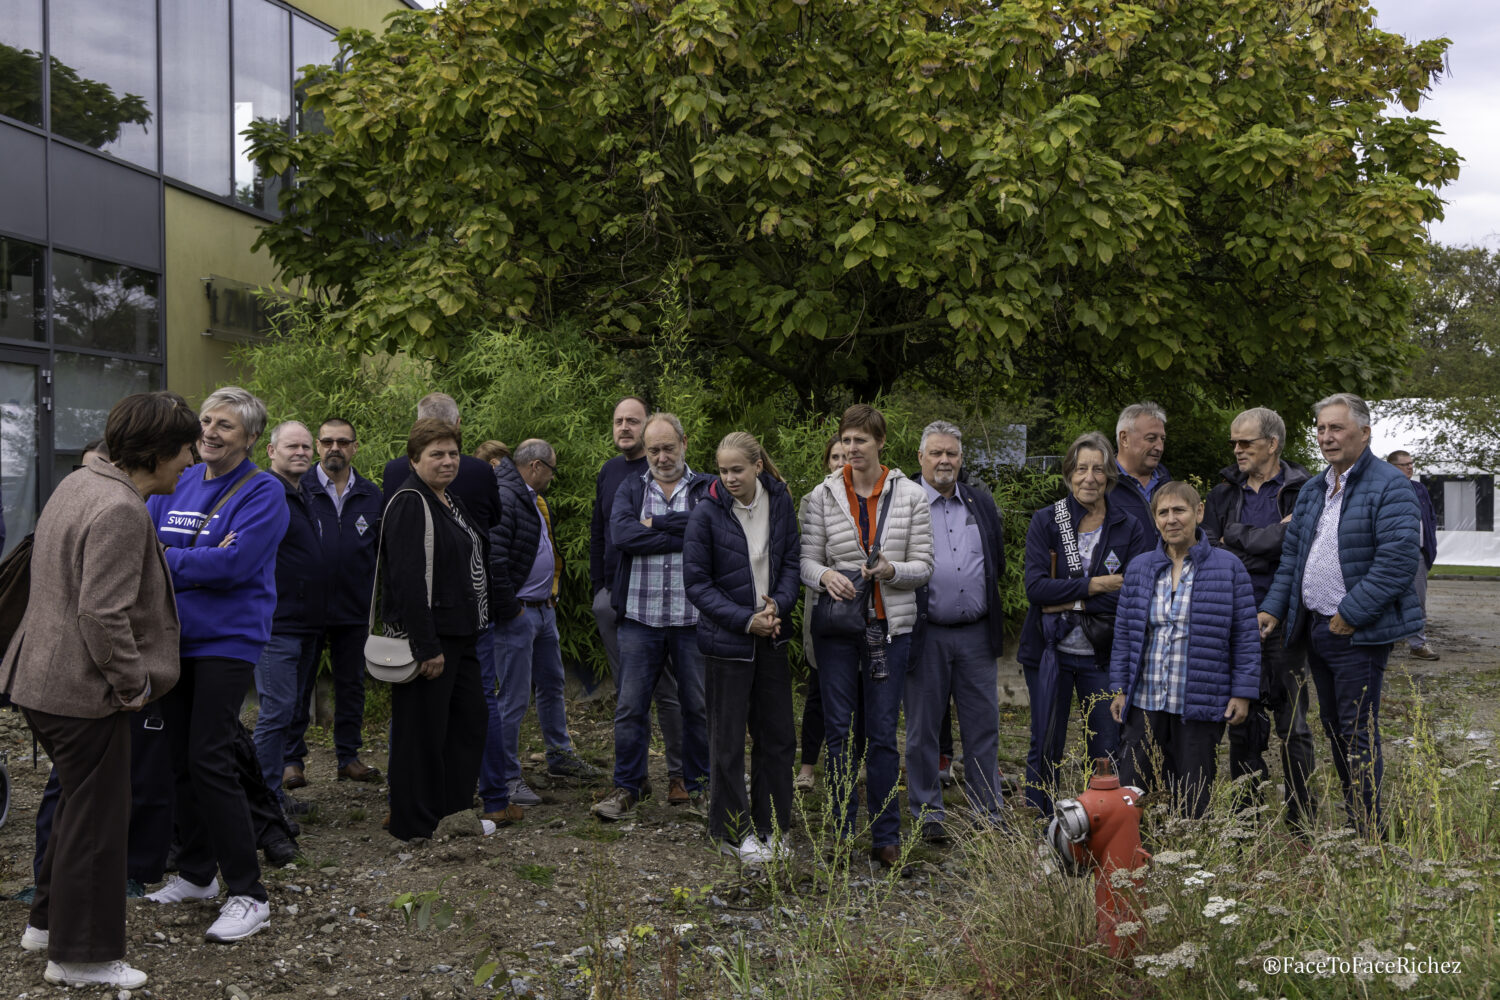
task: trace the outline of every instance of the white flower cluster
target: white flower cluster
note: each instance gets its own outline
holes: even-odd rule
[[[1201,914],[1206,918],[1218,918],[1220,925],[1231,925],[1239,922],[1241,918],[1240,912],[1231,912],[1238,904],[1235,899],[1211,895]]]
[[[1195,967],[1197,957],[1206,951],[1205,946],[1192,942],[1183,942],[1171,951],[1156,955],[1140,955],[1133,958],[1136,969],[1146,969],[1149,975],[1160,978],[1166,976],[1175,968],[1191,969]]]

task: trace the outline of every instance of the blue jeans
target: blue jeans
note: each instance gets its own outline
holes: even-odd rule
[[[508,783],[520,779],[519,732],[535,686],[538,719],[547,750],[548,764],[554,764],[575,752],[568,733],[564,688],[565,682],[554,608],[524,607],[520,616],[496,623],[479,637],[480,672],[490,716],[479,786],[486,811],[497,811],[508,803]]]
[[[619,622],[620,671],[615,718],[615,762],[614,785],[639,795],[646,781],[652,697],[665,663],[669,661],[676,681],[682,716],[683,776],[689,792],[702,792],[707,785],[709,755],[704,662],[697,645],[697,631],[695,626],[653,628],[625,618]]]
[[[1318,697],[1321,722],[1331,744],[1333,761],[1344,790],[1346,810],[1351,824],[1363,834],[1379,833],[1383,829],[1380,802],[1380,784],[1384,773],[1378,715],[1385,667],[1392,648],[1390,644],[1374,646],[1354,645],[1349,637],[1332,635],[1328,627],[1329,619],[1305,609],[1308,616],[1308,663]]]
[[[955,626],[928,624],[925,631],[922,655],[907,679],[905,688],[908,807],[915,818],[940,821],[946,818],[938,772],[939,728],[951,698],[956,705],[960,732],[964,746],[964,785],[970,808],[980,817],[992,823],[1000,822],[1001,797],[998,770],[998,692],[996,659],[990,653],[987,627],[983,621]]]
[[[316,662],[319,635],[272,633],[254,669],[255,684],[259,699],[259,709],[253,739],[259,764],[267,787],[284,801],[281,785],[283,769],[297,734],[292,730],[299,698],[305,689]]]
[[[1047,705],[1040,696],[1040,668],[1027,667],[1024,672],[1030,696],[1031,740],[1027,761],[1026,801],[1046,816],[1052,813],[1052,794],[1057,784],[1057,771],[1065,753],[1069,715],[1075,691],[1086,714],[1087,750],[1090,759],[1115,755],[1119,746],[1120,728],[1110,713],[1109,670],[1098,667],[1096,659],[1058,653],[1059,673],[1054,699]]]
[[[867,811],[871,818],[872,846],[876,848],[900,844],[900,824],[898,797],[899,762],[897,731],[904,692],[911,636],[907,634],[891,638],[886,648],[889,677],[877,682],[865,676],[862,690],[866,741]],[[866,671],[867,655],[864,638],[815,637],[815,649],[824,711],[828,782],[834,801],[835,830],[840,839],[853,838],[858,808],[857,775],[858,761],[852,759],[849,751],[851,726],[859,693],[858,678]]]

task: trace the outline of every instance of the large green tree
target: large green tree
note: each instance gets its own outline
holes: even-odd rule
[[[1436,190],[1457,175],[1457,155],[1434,139],[1432,122],[1391,114],[1397,104],[1413,111],[1441,66],[1446,40],[1413,42],[1376,29],[1365,0],[632,0],[452,0],[438,11],[396,15],[384,33],[341,32],[347,68],[309,82],[306,101],[328,130],[295,136],[258,126],[254,154],[263,170],[299,174],[262,239],[286,273],[326,291],[345,344],[445,357],[483,323],[571,317],[622,350],[641,346],[657,326],[660,296],[687,303],[686,330],[705,354],[747,356],[815,401],[839,384],[867,394],[912,371],[1112,407],[1122,394],[1174,386],[1183,399],[1303,401],[1332,384],[1366,390],[1389,382],[1404,362],[1405,272],[1424,249],[1424,225],[1442,213]]]

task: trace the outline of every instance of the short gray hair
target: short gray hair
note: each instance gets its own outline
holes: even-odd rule
[[[928,439],[933,435],[944,435],[953,437],[960,444],[960,453],[962,449],[962,432],[955,424],[941,420],[935,420],[927,425],[922,432],[919,444],[919,454],[924,453]]]
[[[650,415],[643,427],[642,434],[655,422],[664,422],[673,428],[680,442],[685,440],[685,431],[679,418],[674,413],[659,411]]]
[[[1313,412],[1316,419],[1324,408],[1334,405],[1344,405],[1354,419],[1357,426],[1369,428],[1371,424],[1371,414],[1368,404],[1361,397],[1348,393],[1335,393],[1313,404]]]
[[[1096,431],[1089,431],[1077,437],[1067,450],[1062,465],[1062,472],[1065,482],[1070,480],[1079,463],[1080,452],[1084,450],[1095,450],[1101,453],[1106,475],[1106,490],[1114,489],[1119,477],[1119,471],[1115,461],[1114,450],[1103,434]]]
[[[422,398],[417,405],[417,419],[434,418],[449,424],[457,425],[459,418],[459,410],[454,398],[445,393],[433,392]]]
[[[1286,429],[1284,421],[1275,410],[1263,407],[1256,407],[1244,411],[1235,417],[1231,423],[1231,427],[1244,421],[1251,421],[1255,423],[1259,437],[1276,439],[1275,454],[1279,456],[1283,450],[1286,443]]]
[[[310,439],[312,435],[307,426],[301,422],[296,420],[288,420],[277,424],[272,429],[270,433],[269,442],[272,447],[277,445],[284,430],[291,427],[299,427],[308,432]]]
[[[237,386],[227,386],[214,391],[205,399],[199,412],[201,416],[217,409],[224,408],[231,410],[244,428],[252,441],[257,440],[265,428],[268,419],[267,410],[264,403],[249,391]]]
[[[1164,410],[1159,404],[1149,401],[1142,401],[1125,407],[1118,416],[1115,432],[1117,439],[1120,432],[1128,429],[1133,430],[1135,422],[1142,417],[1149,417],[1166,424],[1167,416]]]
[[[547,441],[540,439],[528,439],[517,446],[511,457],[514,464],[519,469],[539,459],[554,464],[550,459],[555,459],[555,451]]]

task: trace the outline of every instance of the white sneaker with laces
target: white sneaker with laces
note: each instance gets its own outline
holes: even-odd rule
[[[206,886],[199,886],[178,875],[173,875],[161,889],[146,896],[148,900],[158,903],[167,904],[192,899],[206,900],[215,898],[219,893],[219,885],[216,877]]]
[[[762,864],[770,860],[772,856],[754,834],[750,834],[738,845],[726,841],[720,843],[720,852],[725,855],[736,858],[741,864],[748,865]]]
[[[20,944],[22,949],[29,952],[44,952],[48,947],[50,935],[48,930],[36,928],[28,924],[25,928]]]
[[[101,985],[133,990],[142,987],[147,981],[147,974],[129,966],[123,959],[106,962],[78,963],[61,963],[49,961],[43,977],[48,983],[76,987],[97,986]]]
[[[787,860],[791,854],[791,850],[783,838],[773,837],[760,842],[767,861],[774,860]]]
[[[251,936],[269,925],[269,904],[247,896],[231,896],[221,909],[220,916],[206,932],[206,939],[218,943],[231,943]]]

